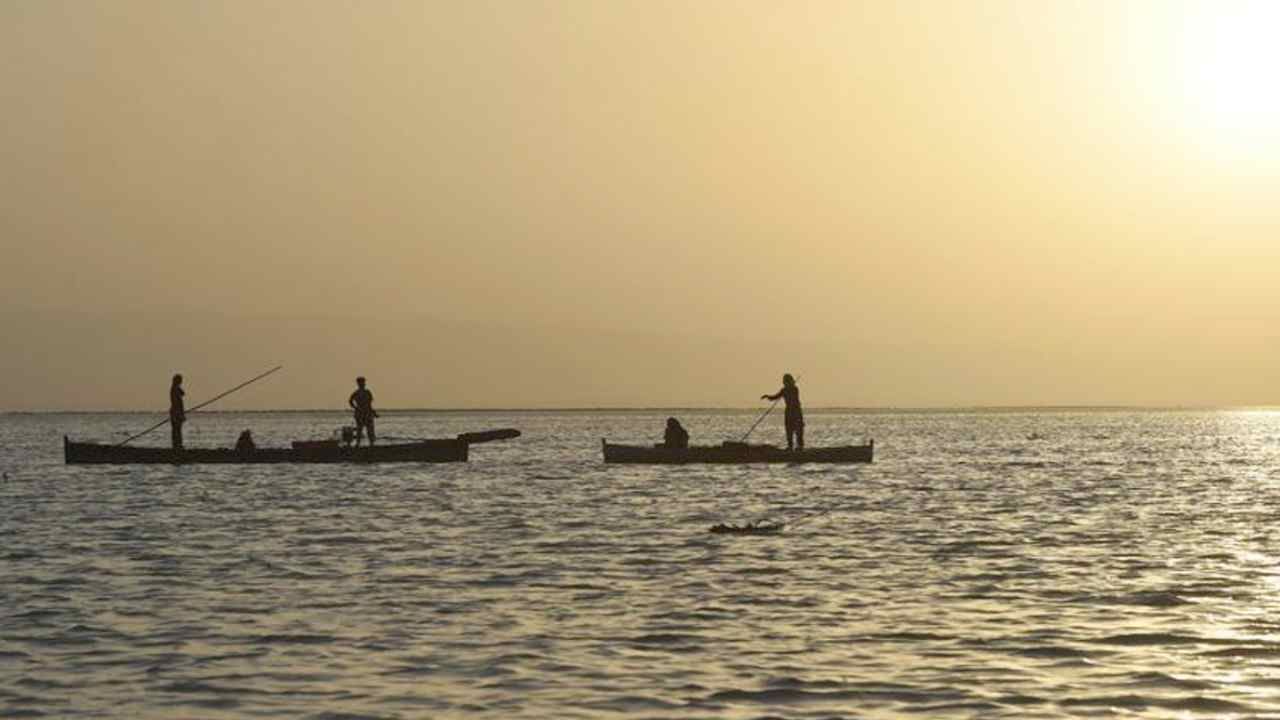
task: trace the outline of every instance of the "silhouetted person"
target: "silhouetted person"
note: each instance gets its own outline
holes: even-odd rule
[[[250,453],[256,449],[256,444],[249,429],[245,429],[239,436],[235,448],[236,452],[241,453]]]
[[[795,440],[794,447],[800,450],[804,450],[804,423],[798,388],[792,374],[783,374],[783,386],[777,393],[770,395],[762,395],[761,399],[776,400],[782,398],[785,403],[785,410],[784,419],[788,450],[793,450],[793,435]]]
[[[182,389],[183,375],[175,374],[172,379],[170,394],[170,404],[169,413],[171,429],[172,445],[173,449],[178,450],[183,449],[183,443],[182,426],[186,419],[184,397],[186,392]]]
[[[349,405],[354,411],[354,417],[356,425],[356,432],[355,443],[357,447],[361,444],[362,437],[366,429],[371,447],[375,441],[375,428],[374,419],[378,416],[373,407],[373,395],[366,387],[366,379],[362,376],[355,379],[359,388],[349,396]]]
[[[672,417],[667,419],[664,435],[664,447],[671,448],[688,448],[689,444],[689,435],[676,418]]]

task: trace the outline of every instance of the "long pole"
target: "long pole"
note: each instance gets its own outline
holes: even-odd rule
[[[195,412],[206,406],[278,371],[284,368],[281,366],[277,366],[272,369],[258,375],[186,411],[187,412]],[[155,425],[122,441],[115,446],[122,446],[155,430],[169,423],[171,419],[168,418]]]
[[[739,442],[745,442],[763,420],[770,414],[781,398],[776,398],[769,407],[755,422],[742,438]]]
[[[758,426],[772,411],[774,409],[781,398],[781,394],[778,399],[777,397],[766,411],[759,417],[739,442],[745,442]],[[798,376],[796,380],[798,383]]]

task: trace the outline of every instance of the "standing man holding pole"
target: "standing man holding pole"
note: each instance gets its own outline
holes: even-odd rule
[[[173,427],[173,443],[176,450],[182,447],[181,432],[179,425],[186,420],[186,411],[183,398],[185,394],[181,387],[182,379],[182,374],[174,374],[170,395],[170,411],[169,418],[158,423],[117,443],[114,447],[121,447],[160,428],[167,423],[171,423]],[[195,412],[219,400],[282,369],[282,365],[271,369],[258,375],[192,408],[190,412]]]
[[[169,420],[171,425],[172,437],[172,449],[177,450],[183,450],[182,426],[186,420],[184,397],[186,392],[182,389],[183,375],[175,374],[172,379],[170,394]]]
[[[760,399],[766,399],[776,401],[780,398],[784,400],[785,404],[784,422],[787,440],[787,450],[792,450],[794,436],[794,447],[800,450],[804,450],[804,420],[799,395],[799,389],[793,376],[789,373],[783,375],[783,386],[777,393],[762,395]]]

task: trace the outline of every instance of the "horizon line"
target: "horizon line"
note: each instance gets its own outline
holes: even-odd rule
[[[945,406],[809,406],[806,411],[839,411],[859,413],[984,412],[1070,411],[1247,411],[1280,410],[1280,405],[1167,405],[1084,404],[1080,405],[967,405]],[[758,412],[765,408],[742,406],[604,406],[556,407],[496,407],[403,407],[379,408],[379,413],[473,413],[604,412],[651,412],[664,411],[727,412]],[[168,410],[112,409],[35,409],[31,410],[0,410],[0,415],[134,414],[154,415],[167,413]],[[346,408],[271,408],[267,409],[226,409],[200,410],[193,414],[216,414],[325,413],[348,414],[352,411]]]

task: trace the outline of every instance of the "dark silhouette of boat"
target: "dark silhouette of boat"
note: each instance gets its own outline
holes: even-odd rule
[[[257,448],[241,450],[226,448],[193,448],[179,449],[133,446],[71,441],[64,435],[64,455],[66,464],[262,464],[285,463],[373,463],[396,462],[437,463],[467,461],[469,448],[472,444],[518,437],[521,433],[513,428],[472,433],[463,433],[454,438],[432,439],[410,442],[354,447],[335,440],[299,441],[286,448]]]
[[[602,439],[603,454],[605,463],[656,464],[679,464],[702,463],[730,464],[767,463],[869,463],[873,461],[874,445],[873,439],[864,445],[806,448],[802,450],[788,450],[771,445],[761,445],[738,442],[725,442],[717,446],[692,446],[685,448],[667,447],[663,445],[643,446],[612,444]]]

